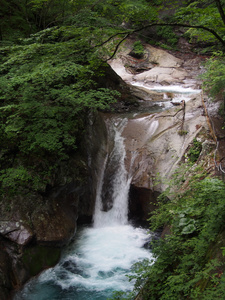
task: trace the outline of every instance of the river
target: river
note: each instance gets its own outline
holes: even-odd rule
[[[114,147],[102,163],[97,186],[96,206],[92,226],[84,226],[79,229],[76,235],[75,241],[64,250],[60,262],[54,267],[43,272],[40,276],[33,279],[15,296],[14,300],[70,300],[74,299],[79,300],[105,300],[112,297],[114,291],[131,291],[134,283],[126,276],[132,273],[131,268],[134,263],[144,259],[152,259],[151,252],[143,246],[151,239],[151,235],[143,228],[133,226],[128,220],[128,196],[130,184],[132,176],[126,169],[124,163],[126,153],[122,134],[123,130],[126,125],[126,119],[117,120],[112,118],[107,128],[110,132],[109,136],[114,139]],[[112,200],[112,208],[107,211],[103,211],[102,200],[102,189],[106,166],[116,166],[115,172],[112,176],[108,190],[110,191]]]
[[[106,300],[113,296],[114,291],[131,291],[135,282],[129,280],[128,275],[132,274],[132,265],[137,262],[144,259],[153,260],[150,250],[144,247],[151,240],[152,236],[147,229],[133,226],[128,220],[128,197],[132,175],[130,171],[125,169],[126,152],[124,142],[123,132],[127,124],[126,116],[120,116],[111,117],[107,120],[108,138],[114,143],[112,149],[106,156],[100,164],[96,191],[96,202],[92,225],[83,226],[78,229],[74,242],[69,245],[63,252],[60,262],[53,268],[46,270],[37,277],[29,281],[22,290],[15,295],[14,300]],[[159,93],[165,93],[169,91],[175,93],[174,100],[180,102],[181,99],[188,101],[192,94],[201,92],[197,90],[187,89],[177,86],[150,88]],[[154,130],[151,118],[146,121],[146,113],[142,116],[140,112],[140,117],[135,116],[135,123],[144,119],[147,123],[148,130],[145,132],[148,139]],[[107,168],[114,171],[107,180],[107,192],[104,194],[110,197],[110,204],[103,205],[103,187],[105,176],[109,176],[109,172],[105,172]],[[172,106],[171,101],[166,99],[158,104],[159,110],[163,110]],[[135,157],[135,150],[133,154]]]

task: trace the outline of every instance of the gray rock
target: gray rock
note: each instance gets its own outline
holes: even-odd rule
[[[24,225],[20,222],[16,221],[0,221],[0,234],[6,238],[20,245],[27,245],[33,237],[34,235],[32,231],[29,227]]]

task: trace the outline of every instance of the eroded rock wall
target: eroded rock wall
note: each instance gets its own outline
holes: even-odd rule
[[[164,191],[169,181],[177,168],[186,160],[185,156],[193,140],[197,138],[203,145],[209,143],[214,143],[210,134],[207,121],[202,103],[202,94],[199,92],[191,96],[183,107],[181,103],[166,110],[156,113],[148,112],[132,113],[117,113],[115,116],[120,119],[126,119],[127,121],[122,133],[126,150],[125,165],[130,178],[132,176],[129,200],[130,206],[130,218],[142,221],[146,220],[150,212],[155,209],[156,201],[157,196]],[[103,166],[104,159],[113,147],[113,142],[107,134],[106,125],[108,119],[111,119],[112,115],[108,113],[99,113],[95,123],[92,127],[92,138],[90,137],[91,148],[93,149],[91,156],[92,158],[90,167],[92,171],[92,186],[96,187],[100,171]],[[111,169],[104,168],[107,174],[106,179],[110,181],[114,172],[114,165]],[[106,194],[108,186],[106,181]],[[111,207],[105,207],[106,211]],[[97,191],[93,191],[94,196]],[[204,146],[204,152],[207,147]]]
[[[112,67],[119,76],[126,82],[130,83],[141,82],[150,85],[160,84],[164,85],[175,84],[182,84],[188,86],[193,86],[197,87],[201,85],[201,81],[197,76],[203,71],[202,62],[204,61],[204,57],[196,55],[190,52],[189,54],[181,53],[174,55],[165,50],[154,47],[148,44],[143,43],[144,50],[142,59],[133,58],[130,54],[133,48],[134,40],[128,39],[118,53],[116,57],[109,62]]]
[[[163,50],[144,44],[144,52],[141,60],[131,56],[133,41],[129,40],[117,55],[118,56],[109,63],[112,67],[126,82],[131,84],[133,92],[140,100],[141,104],[150,107],[144,113],[140,113],[133,117],[129,117],[127,125],[123,133],[125,139],[126,151],[126,167],[132,174],[130,198],[132,214],[133,216],[136,210],[142,219],[154,208],[148,204],[155,201],[154,193],[160,194],[166,188],[167,184],[178,165],[185,161],[185,155],[193,140],[197,137],[203,143],[207,141],[214,143],[209,131],[208,125],[203,105],[203,95],[199,89],[201,86],[201,82],[197,76],[202,72],[202,57],[194,55],[186,56],[182,59],[180,54],[179,58]],[[191,88],[197,91],[187,98],[180,95],[178,102],[175,94],[173,92],[167,93],[164,92],[158,93],[152,90],[153,87],[164,88],[171,85],[179,86],[181,88]],[[154,105],[161,105],[166,107],[166,102],[170,101],[170,108],[163,111],[154,113]]]
[[[1,203],[0,210],[0,275],[0,298],[2,299],[10,297],[10,293],[14,290],[21,287],[29,278],[37,274],[44,269],[55,265],[60,258],[61,248],[67,244],[74,237],[76,230],[76,223],[79,212],[84,209],[81,200],[88,191],[87,176],[88,172],[86,167],[85,152],[83,156],[77,155],[70,158],[70,163],[66,162],[61,164],[52,178],[51,186],[47,185],[42,192],[32,191],[24,191],[19,194],[11,196],[6,194],[6,200]],[[5,258],[7,258],[7,269],[4,264]],[[79,172],[79,178],[77,170],[78,166],[82,171]]]

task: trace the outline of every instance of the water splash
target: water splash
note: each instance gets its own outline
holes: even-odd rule
[[[145,230],[140,228],[135,228],[130,225],[124,226],[116,226],[101,228],[82,228],[78,231],[76,241],[65,252],[60,262],[55,268],[49,269],[42,273],[39,277],[32,280],[28,283],[22,291],[15,296],[14,300],[70,300],[74,299],[79,300],[105,300],[112,297],[113,291],[117,290],[126,292],[132,290],[134,282],[128,280],[127,275],[132,275],[131,268],[134,263],[143,259],[152,259],[151,253],[142,246],[149,240]]]

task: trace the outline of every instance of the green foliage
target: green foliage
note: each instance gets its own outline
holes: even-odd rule
[[[189,150],[187,154],[188,159],[189,157],[190,162],[195,163],[197,161],[202,150],[202,145],[200,141],[199,142],[196,138],[193,140],[193,144]]]
[[[22,48],[16,48],[8,59],[1,65],[0,72],[5,73],[2,77],[0,98],[3,102],[1,108],[2,114],[2,118],[7,118],[4,124],[4,135],[9,139],[14,139],[20,150],[27,151],[39,151],[40,148],[51,151],[63,152],[64,145],[68,146],[75,147],[75,138],[77,130],[84,125],[83,121],[79,118],[79,114],[87,108],[104,108],[108,102],[113,101],[113,94],[103,89],[95,89],[94,82],[91,78],[94,72],[87,66],[82,65],[84,57],[79,58],[75,56],[75,51],[70,49],[71,45],[49,45],[45,46],[33,44]],[[68,62],[67,56],[73,53],[74,57]]]
[[[118,1],[120,3],[119,6],[120,13],[123,17],[123,21],[127,22],[131,22],[137,25],[143,24],[143,22],[148,22],[156,20],[156,19],[158,15],[158,11],[159,7],[154,2],[150,4],[149,3],[148,1],[142,0],[137,1],[133,0],[125,0],[121,1],[122,0]]]
[[[178,187],[175,183],[171,184],[169,189],[159,197],[159,207],[150,219],[151,223],[151,229],[161,228],[166,225],[169,228],[171,233],[164,238],[152,242],[152,250],[155,261],[154,263],[146,261],[140,262],[134,266],[136,273],[131,279],[136,279],[134,291],[141,294],[143,299],[153,300],[160,299],[205,299],[221,299],[225,297],[225,278],[223,274],[224,266],[216,258],[218,254],[222,256],[222,249],[218,249],[216,253],[211,254],[211,246],[216,243],[219,235],[224,229],[225,208],[225,184],[221,181],[215,178],[206,178],[200,181],[194,176],[189,182],[189,189],[172,192],[175,198],[167,199],[171,194],[171,189],[174,190],[174,185]],[[183,179],[178,176],[175,182],[180,178],[180,187]],[[129,295],[126,299],[133,299]]]
[[[2,167],[2,189],[16,192],[16,186],[28,187],[38,191],[40,184],[40,178],[32,179],[34,173],[31,169],[30,163],[34,160],[39,173],[48,172],[52,161],[59,162],[68,158],[70,154],[75,152],[83,136],[83,132],[86,126],[90,111],[109,108],[110,103],[114,102],[119,93],[99,86],[97,80],[105,74],[101,71],[104,66],[94,49],[90,47],[90,42],[98,38],[89,27],[79,28],[72,26],[63,26],[44,30],[33,35],[24,41],[25,45],[17,45],[9,47],[1,48],[0,85],[0,141],[2,146],[0,159]],[[18,169],[16,160],[20,161]],[[44,166],[40,170],[40,165]]]
[[[174,32],[173,28],[169,26],[160,26],[162,27],[157,27],[156,31],[158,36],[162,39],[166,41],[170,46],[175,47],[176,47],[178,41],[178,37]]]
[[[80,0],[76,1],[64,0],[23,0],[19,3],[15,0],[8,1],[2,0],[0,14],[1,18],[0,37],[3,41],[11,41],[20,36],[26,36],[37,31],[50,28],[57,25],[58,26],[78,23],[83,27],[88,24],[92,24],[93,31],[98,25],[100,19],[102,22],[102,31],[104,35],[104,28],[116,28],[121,29],[121,25],[129,25],[129,28],[135,28],[155,22],[178,23],[183,23],[196,26],[196,25],[205,26],[210,30],[214,30],[221,37],[220,44],[223,39],[225,32],[225,21],[222,14],[218,8],[218,1],[184,1],[180,2],[172,0],[166,2],[158,0],[153,1],[141,0],[137,1],[133,0],[119,0],[115,1],[111,0],[102,1]],[[218,44],[218,38],[209,31],[196,28],[190,28],[187,32],[189,37],[208,43]],[[158,33],[170,46],[175,47],[177,42],[177,37],[170,26],[164,26],[157,29]],[[164,14],[158,14],[159,11]],[[173,8],[173,13],[170,12]]]
[[[39,182],[37,182],[37,178],[33,177],[31,172],[30,172],[22,166],[18,166],[17,168],[9,168],[5,170],[1,171],[0,181],[2,182],[2,188],[5,192],[7,189],[11,192],[16,191],[17,187],[22,185],[24,188],[24,186],[29,184],[29,182],[32,182],[32,187],[36,186],[37,188]]]
[[[139,55],[143,55],[144,49],[144,47],[140,41],[136,41],[133,46],[133,51],[134,53]]]
[[[0,42],[7,40],[9,44],[10,43],[16,40],[17,38],[26,36],[26,35],[31,33],[34,28],[33,27],[28,21],[31,17],[32,19],[32,13],[30,16],[26,7],[27,1],[25,0],[18,1],[16,0],[7,1],[9,0],[2,0],[1,2],[0,13],[0,20],[1,18],[0,27]]]
[[[206,72],[202,75],[203,83],[203,87],[205,91],[209,93],[209,96],[214,97],[220,94],[224,94],[225,80],[225,58],[222,52],[216,52],[212,57],[208,59],[205,65],[206,69]]]
[[[136,294],[132,292],[128,294],[128,293],[120,291],[117,291],[113,292],[112,298],[108,298],[107,300],[123,300],[130,299],[134,299],[135,295]]]
[[[136,58],[142,58],[144,54],[144,47],[142,43],[140,42],[142,41],[137,41],[135,42],[134,42],[132,51],[131,51],[129,55],[130,55]]]
[[[104,1],[80,0],[76,1],[64,0],[25,0],[19,1],[13,0],[9,1],[3,0],[1,4],[0,13],[1,20],[0,33],[0,40],[9,41],[15,40],[15,38],[27,36],[31,33],[52,27],[52,26],[75,23],[80,23],[80,26],[87,26],[92,18],[92,23],[93,29],[98,26],[99,20],[103,21],[104,25],[102,29],[111,27],[120,26],[124,22],[130,22],[137,25],[149,21],[156,19],[158,9],[157,4],[151,3],[145,0],[139,0],[138,2],[134,0],[119,0],[115,1],[109,0]],[[82,17],[86,11],[86,19]]]
[[[206,93],[213,99],[218,98],[216,99],[222,100],[220,107],[219,112],[221,116],[225,117],[225,59],[224,55],[221,51],[217,51],[211,58],[209,58],[206,63],[205,66],[206,71],[202,74],[201,78],[203,79],[203,88]]]
[[[179,7],[175,15],[177,22],[190,24],[191,25],[197,25],[204,26],[210,29],[215,30],[222,38],[225,33],[225,25],[222,19],[217,6],[216,1],[200,1],[196,1],[183,5],[183,7]],[[208,31],[194,28],[191,28],[187,31],[190,37],[202,42],[216,42],[216,39],[214,35]]]
[[[106,66],[101,60],[111,56],[118,42],[117,38],[109,39],[112,36],[121,31],[121,22],[130,22],[134,25],[155,18],[157,13],[156,7],[144,0],[137,2],[133,0],[103,1],[94,1],[44,0],[13,1],[3,1],[0,14],[1,18],[0,37],[2,44],[0,51],[0,77],[0,136],[1,150],[0,154],[1,170],[1,192],[8,195],[27,190],[43,192],[44,186],[53,182],[54,174],[59,167],[60,162],[67,160],[70,156],[78,151],[81,143],[90,112],[101,109],[108,109],[110,105],[118,96],[117,92],[102,87],[98,83],[104,74],[103,70]],[[107,39],[111,42],[104,43]],[[11,42],[9,47],[6,42]]]
[[[178,133],[180,136],[183,136],[187,135],[188,131],[184,130],[179,130]]]

